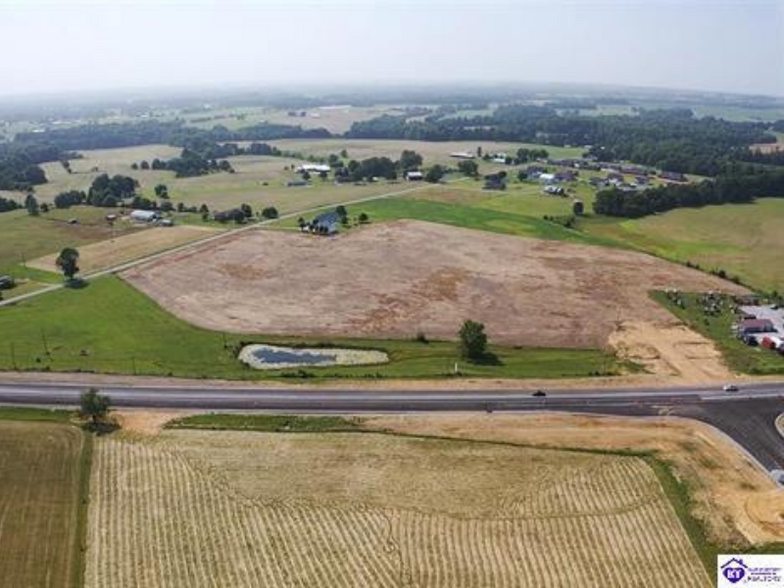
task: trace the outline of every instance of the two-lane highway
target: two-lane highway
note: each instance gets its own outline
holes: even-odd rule
[[[715,387],[631,388],[623,390],[594,389],[568,390],[548,390],[546,397],[533,396],[529,391],[462,390],[458,391],[406,390],[344,390],[324,388],[248,388],[194,385],[155,386],[142,384],[102,386],[101,391],[110,397],[114,406],[124,408],[175,408],[218,411],[257,411],[354,414],[363,413],[391,413],[477,411],[488,412],[555,411],[634,416],[672,415],[698,419],[719,428],[743,447],[768,470],[784,470],[784,440],[775,427],[775,418],[784,411],[784,383],[761,383],[747,385],[739,392],[725,392]],[[55,406],[78,406],[80,394],[88,385],[39,383],[0,383],[0,404]]]

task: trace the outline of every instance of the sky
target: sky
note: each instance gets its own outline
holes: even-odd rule
[[[670,88],[784,96],[784,0],[603,0],[482,0],[321,0],[206,0],[196,1],[166,0],[0,0],[0,96],[123,89],[224,87],[239,85],[262,88],[290,84],[435,84],[443,82],[548,82]]]

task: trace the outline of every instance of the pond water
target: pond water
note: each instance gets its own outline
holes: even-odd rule
[[[244,347],[239,354],[239,360],[256,369],[282,369],[306,366],[319,367],[361,365],[381,364],[389,361],[388,355],[384,351],[372,350],[333,348],[299,348],[260,344],[252,344]]]
[[[290,350],[283,348],[261,347],[250,352],[254,357],[267,364],[283,364],[312,365],[322,363],[334,364],[338,357],[333,353],[321,352],[317,353],[306,350]]]

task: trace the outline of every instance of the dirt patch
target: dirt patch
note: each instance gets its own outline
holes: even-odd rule
[[[206,237],[216,230],[206,227],[181,225],[183,226],[149,228],[125,235],[95,243],[79,248],[80,257],[79,264],[81,271],[86,273],[110,267]],[[58,272],[55,262],[58,254],[51,254],[29,262],[29,266],[47,271]]]
[[[453,339],[466,317],[484,322],[492,340],[507,344],[577,348],[604,346],[620,320],[663,322],[672,317],[648,297],[649,290],[675,287],[685,290],[743,290],[716,278],[643,254],[613,249],[514,237],[415,221],[403,221],[367,227],[330,239],[279,231],[249,231],[214,244],[174,254],[127,271],[122,277],[181,318],[202,327],[237,332],[300,335],[400,338],[422,331],[432,338]],[[225,267],[243,263],[249,272],[224,271]]]
[[[731,379],[732,375],[724,363],[720,352],[713,342],[674,320],[662,323],[651,323],[639,321],[627,321],[622,323],[610,338],[610,343],[618,352],[621,357],[643,365],[652,374],[677,377],[684,381],[699,383],[706,383]]]
[[[125,410],[112,413],[124,431],[146,435],[156,435],[162,431],[164,427],[169,421],[187,416],[194,413],[190,411],[158,411],[136,410]]]
[[[527,415],[457,416],[428,416],[380,417],[367,421],[370,427],[407,433],[512,442],[552,447],[575,447],[591,449],[630,450],[656,450],[659,455],[673,464],[679,477],[687,481],[693,490],[696,503],[696,515],[706,523],[713,538],[727,544],[745,540],[757,544],[784,540],[784,489],[780,488],[728,440],[711,427],[696,421],[669,417],[612,417],[540,413]]]

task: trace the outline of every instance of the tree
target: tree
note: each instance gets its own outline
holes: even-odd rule
[[[278,218],[279,214],[275,207],[267,207],[263,209],[261,214],[263,218],[268,219],[274,219]],[[300,219],[304,224],[304,219]],[[300,223],[300,227],[302,226]]]
[[[484,331],[484,324],[470,320],[466,320],[458,333],[459,334],[461,355],[465,358],[473,361],[480,360],[485,356],[488,339]]]
[[[337,213],[340,218],[342,223],[345,224],[345,223],[348,218],[348,214],[347,210],[344,205],[338,205],[335,210],[336,214]]]
[[[63,248],[56,261],[56,265],[63,273],[67,280],[71,281],[79,271],[78,263],[79,257],[79,253],[75,248]]]
[[[366,213],[362,212],[359,216],[358,219],[360,224],[365,224],[369,222],[369,217]]]
[[[444,168],[439,165],[435,165],[430,168],[425,176],[425,181],[432,183],[438,183],[443,177],[445,173]]]
[[[240,205],[240,209],[245,218],[248,219],[252,217],[253,215],[252,207],[248,204],[244,203]]]
[[[463,160],[458,163],[458,170],[465,175],[470,177],[474,177],[478,175],[478,165],[475,161],[471,160]]]
[[[73,174],[70,162],[68,159],[62,159],[60,162],[65,171],[69,174]]]
[[[150,164],[145,160],[143,160],[140,166],[142,170],[149,170],[150,168]]]
[[[80,395],[80,414],[90,419],[92,425],[97,425],[106,418],[110,407],[110,399],[106,396],[100,394],[96,388],[91,388]]]
[[[28,193],[25,200],[25,206],[30,216],[39,216],[39,208],[38,201],[32,193]]]
[[[421,155],[412,150],[403,150],[398,164],[400,168],[403,172],[419,169],[423,163],[423,159]]]
[[[340,152],[340,154],[341,158],[346,159],[350,156],[349,155],[346,149],[342,149]]]
[[[168,189],[166,185],[160,184],[155,186],[154,190],[156,197],[163,199],[169,199]]]

